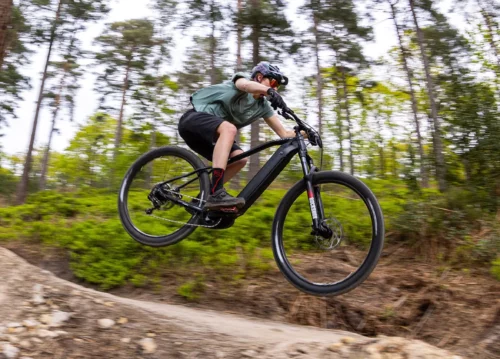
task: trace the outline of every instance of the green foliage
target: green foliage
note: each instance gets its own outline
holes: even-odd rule
[[[252,62],[255,66],[261,59],[269,59],[278,58],[284,52],[291,53],[297,49],[297,41],[293,38],[294,34],[291,25],[284,12],[285,8],[284,4],[280,1],[270,0],[264,0],[257,2],[243,2],[242,11],[238,13],[235,20],[236,24],[241,26],[245,29],[251,30],[251,34],[246,38],[251,41],[254,49]]]
[[[0,167],[0,195],[6,196],[10,196],[11,194],[15,192],[16,184],[17,179],[16,178],[12,172],[4,168]]]
[[[102,102],[112,92],[122,93],[120,92],[131,89],[135,82],[131,82],[133,73],[144,71],[148,66],[147,62],[153,46],[158,43],[154,38],[154,27],[151,21],[143,19],[137,19],[122,22],[115,22],[109,25],[102,35],[96,39],[97,43],[102,46],[102,51],[95,54],[95,58],[98,64],[106,66],[103,73],[98,77],[99,83],[103,85],[100,90],[103,94]]]
[[[142,246],[131,239],[125,232],[117,217],[116,196],[103,191],[82,189],[81,191],[70,193],[60,193],[53,191],[44,191],[30,197],[25,205],[0,209],[0,240],[17,240],[32,241],[46,245],[64,248],[69,251],[71,268],[77,277],[106,289],[130,283],[135,286],[145,286],[154,284],[156,275],[164,271],[172,271],[191,276],[190,268],[196,268],[202,266],[212,273],[213,277],[231,279],[234,273],[240,273],[240,277],[269,270],[273,261],[271,250],[258,248],[264,243],[267,247],[270,233],[270,225],[275,209],[271,203],[276,197],[266,200],[263,205],[267,210],[258,212],[259,226],[253,225],[250,215],[233,228],[226,231],[212,231],[200,229],[189,238],[174,246],[158,249]],[[188,286],[179,290],[183,293],[190,288],[199,291],[201,280],[197,278],[196,285],[192,288]],[[186,294],[187,298],[194,299]]]
[[[496,279],[500,281],[500,257],[499,257],[494,261],[493,261],[492,265],[491,272]]]
[[[197,300],[203,292],[205,287],[204,280],[203,276],[199,276],[194,280],[190,280],[178,287],[177,292],[180,295],[190,301]]]
[[[11,22],[6,31],[6,42],[7,46],[4,50],[6,54],[1,54],[0,56],[4,57],[2,67],[0,71],[0,128],[9,117],[16,118],[15,110],[18,106],[21,99],[21,91],[30,89],[29,78],[24,75],[18,70],[27,64],[27,60],[26,55],[30,52],[25,44],[27,35],[31,29],[25,16],[27,11],[19,6],[13,5],[11,16]]]
[[[70,266],[76,277],[106,289],[129,284],[140,287],[153,287],[161,283],[163,274],[174,275],[184,282],[178,289],[178,294],[189,300],[196,300],[203,292],[207,278],[233,285],[244,279],[257,277],[274,268],[274,260],[269,241],[272,221],[278,204],[287,191],[283,189],[273,189],[266,192],[246,214],[238,219],[233,227],[223,230],[198,229],[188,238],[175,245],[162,248],[152,248],[138,244],[127,235],[117,217],[116,195],[102,190],[84,188],[77,192],[60,193],[53,191],[44,191],[30,197],[25,205],[12,207],[0,208],[0,241],[23,240],[66,249],[70,255]],[[423,240],[434,237],[455,241],[456,249],[452,258],[453,262],[482,264],[491,263],[500,254],[500,229],[491,227],[487,235],[473,236],[482,227],[487,228],[486,217],[481,209],[469,204],[471,195],[456,189],[448,198],[435,191],[424,191],[422,197],[409,199],[411,195],[403,184],[377,180],[367,180],[367,184],[372,188],[380,201],[384,214],[388,233],[392,233],[393,240]],[[308,205],[293,207],[285,229],[293,233],[286,245],[296,250],[309,249],[308,233],[303,224],[311,221]],[[356,211],[340,198],[336,202],[338,213],[345,213],[347,222],[359,223],[349,230],[355,238],[364,238],[369,230],[358,220]],[[493,263],[492,274],[497,275],[498,259]],[[202,267],[204,275],[198,274]]]
[[[441,259],[448,260],[453,264],[461,267],[472,264],[481,265],[488,264],[500,254],[500,228],[494,213],[489,213],[487,203],[488,198],[487,194],[480,191],[469,191],[465,189],[453,188],[443,195],[435,191],[424,190],[420,197],[409,197],[401,204],[404,211],[390,218],[389,229],[395,240],[407,242],[411,244],[426,247],[430,241],[435,240],[441,247],[446,248]]]

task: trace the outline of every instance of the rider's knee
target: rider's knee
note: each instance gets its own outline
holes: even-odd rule
[[[246,157],[234,162],[233,165],[237,167],[238,168],[242,168],[247,164],[248,160],[248,158]],[[230,154],[230,158],[232,158],[244,152],[242,151],[244,150],[236,150]]]
[[[248,158],[245,158],[241,159],[235,162],[239,168],[243,168],[247,163],[248,162]]]
[[[231,136],[235,137],[237,133],[237,128],[232,124],[226,121],[225,121],[219,125],[217,132],[220,134],[233,135]]]

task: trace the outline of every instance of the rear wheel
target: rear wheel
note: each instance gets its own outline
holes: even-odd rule
[[[352,176],[337,171],[325,171],[313,174],[313,185],[319,189],[324,210],[324,224],[330,229],[325,237],[312,234],[310,206],[305,181],[301,181],[288,191],[278,207],[273,225],[272,238],[273,251],[279,268],[286,278],[295,286],[301,290],[314,295],[338,295],[353,289],[364,281],[374,269],[382,251],[384,238],[384,225],[382,211],[374,195],[365,184]],[[320,208],[320,203],[315,203],[316,207]]]
[[[170,245],[178,242],[186,237],[194,231],[200,222],[201,212],[196,211],[179,204],[179,200],[201,208],[208,196],[209,188],[209,178],[206,170],[196,171],[205,167],[202,161],[190,151],[179,147],[167,146],[150,151],[139,158],[130,168],[125,176],[120,189],[118,204],[120,218],[125,229],[135,240],[143,244],[156,247]]]

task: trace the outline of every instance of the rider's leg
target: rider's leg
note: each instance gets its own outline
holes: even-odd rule
[[[244,158],[231,164],[227,166],[224,175],[224,183],[228,182],[228,181],[236,175],[247,163],[248,158]],[[242,151],[244,150],[236,150],[232,152],[231,153],[229,157],[232,158],[244,152]]]
[[[227,163],[237,130],[235,126],[225,120],[218,126],[216,135],[217,139],[214,149],[212,159],[212,165],[213,169],[211,185],[211,194],[212,194],[223,188],[225,174]]]
[[[241,207],[244,205],[245,201],[241,198],[235,198],[227,194],[223,188],[223,183],[225,182],[227,162],[232,148],[237,131],[236,127],[227,121],[225,121],[218,126],[217,131],[218,138],[214,150],[212,159],[213,167],[211,186],[211,196],[207,199],[206,208],[211,209],[234,206]],[[229,175],[226,181],[232,177],[242,168],[241,163],[238,162],[237,166],[229,166]]]
[[[233,143],[237,133],[237,128],[232,124],[226,121],[222,122],[217,129],[217,133],[218,137],[216,143],[213,153],[213,158],[212,162],[213,168],[220,168],[225,170],[227,166],[227,163]]]

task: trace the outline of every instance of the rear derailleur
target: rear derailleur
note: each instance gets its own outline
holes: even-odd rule
[[[183,196],[178,193],[177,189],[173,188],[168,184],[158,184],[153,188],[148,196],[148,200],[152,203],[153,207],[145,210],[146,214],[152,214],[154,210],[157,210],[166,205],[171,205],[175,204],[171,201],[174,199],[181,199]],[[166,209],[166,207],[163,208]]]

